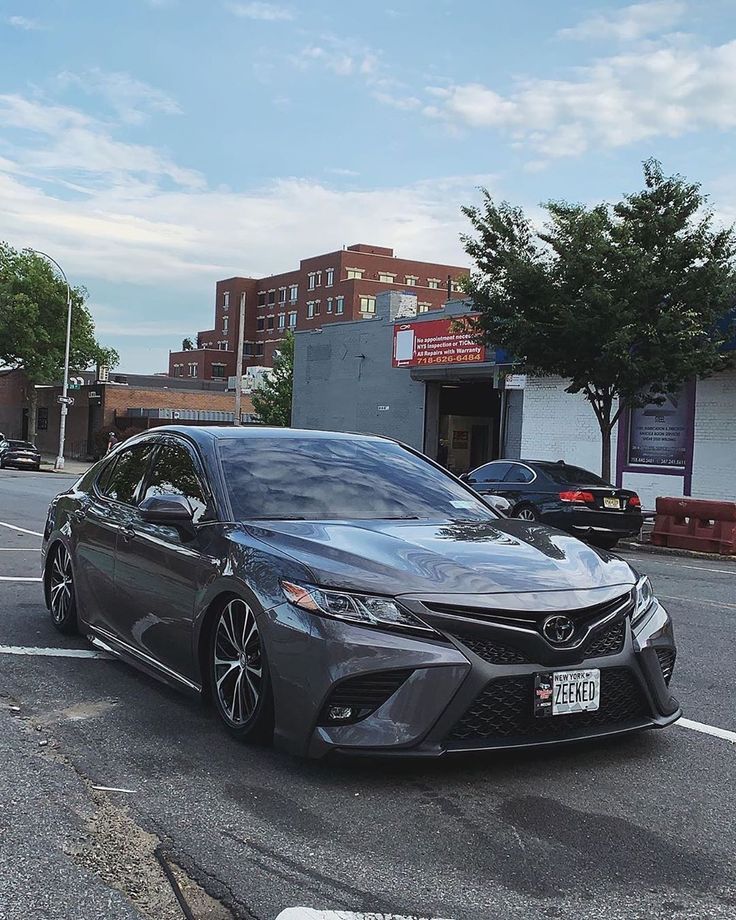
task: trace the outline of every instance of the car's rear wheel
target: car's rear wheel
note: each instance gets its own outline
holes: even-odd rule
[[[529,505],[525,505],[515,509],[513,516],[525,521],[534,522],[539,520],[539,516],[535,508]]]
[[[273,704],[268,666],[254,606],[241,598],[234,597],[224,602],[214,621],[210,636],[210,676],[212,696],[218,714],[230,733],[241,740],[265,740],[273,734]]]
[[[61,632],[67,634],[75,633],[77,629],[77,613],[72,566],[70,554],[63,544],[58,544],[54,549],[50,562],[49,577],[49,608],[53,624]]]

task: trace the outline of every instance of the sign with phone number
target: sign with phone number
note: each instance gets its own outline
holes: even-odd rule
[[[394,328],[393,359],[393,367],[468,364],[484,363],[487,359],[485,346],[475,341],[475,332],[466,325],[463,329],[463,318],[446,318],[442,319],[397,324]]]

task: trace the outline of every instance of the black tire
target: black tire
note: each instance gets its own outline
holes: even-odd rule
[[[49,610],[54,627],[63,634],[73,634],[78,631],[77,608],[71,559],[68,551],[64,545],[60,543],[53,548],[48,565],[49,586],[48,590]]]
[[[536,509],[531,505],[525,504],[527,505],[520,505],[514,508],[513,513],[513,517],[531,522],[538,522],[540,519],[539,515]]]
[[[602,535],[591,535],[588,540],[592,545],[602,549],[611,550],[615,548],[618,543],[620,538],[618,536]]]
[[[272,741],[274,721],[272,692],[269,668],[257,619],[261,611],[252,603],[241,597],[232,596],[222,603],[213,619],[208,641],[208,673],[211,699],[220,719],[229,733],[239,740],[250,742]]]

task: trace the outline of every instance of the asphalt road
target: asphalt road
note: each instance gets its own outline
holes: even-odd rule
[[[621,740],[582,744],[540,752],[399,763],[378,761],[302,762],[266,749],[243,746],[226,736],[206,707],[111,659],[17,654],[18,648],[90,649],[81,638],[63,638],[51,627],[37,582],[16,579],[38,577],[38,536],[0,526],[0,579],[0,608],[0,918],[177,917],[176,906],[165,902],[165,879],[152,868],[150,848],[161,840],[169,859],[216,899],[200,909],[199,917],[233,916],[269,920],[300,904],[319,910],[470,920],[498,918],[621,918],[736,918],[735,743],[678,725]],[[680,652],[673,685],[689,720],[736,732],[736,685],[733,662],[736,639],[736,563],[642,554],[630,555],[639,570],[647,573],[674,617]],[[0,522],[40,532],[49,498],[66,484],[58,475],[0,472]],[[122,788],[128,792],[94,791],[93,785]]]

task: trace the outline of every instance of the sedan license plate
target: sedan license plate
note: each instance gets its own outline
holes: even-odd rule
[[[600,669],[595,669],[577,670],[539,673],[535,674],[534,695],[534,714],[538,717],[545,717],[598,710],[600,706]]]
[[[620,510],[621,505],[619,499],[614,497],[603,497],[603,504],[605,508]]]

